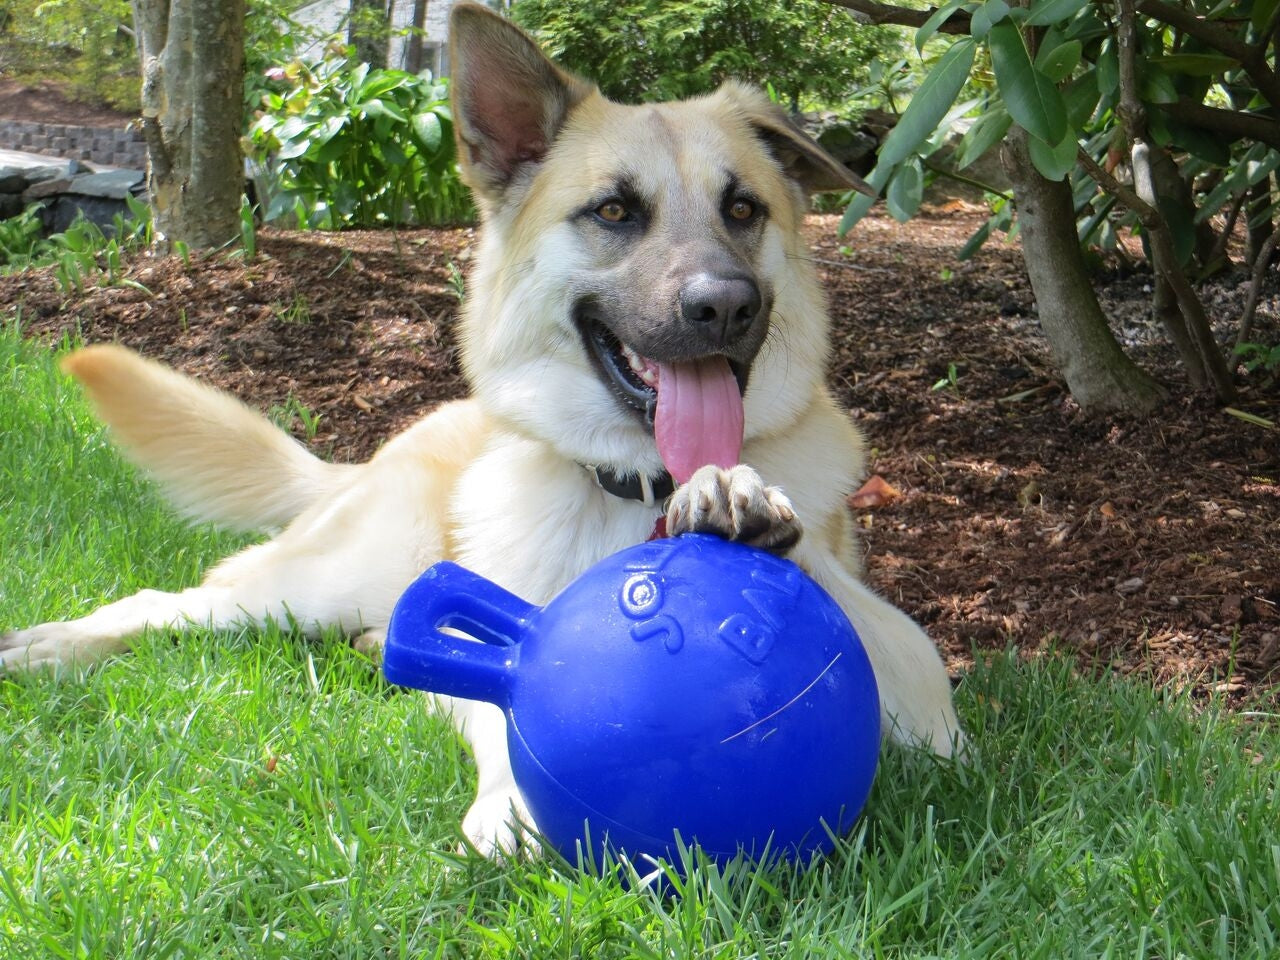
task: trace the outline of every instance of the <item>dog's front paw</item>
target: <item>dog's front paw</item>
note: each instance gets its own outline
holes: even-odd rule
[[[88,666],[112,651],[108,649],[99,649],[107,645],[92,642],[79,634],[74,623],[52,622],[24,629],[8,631],[0,635],[0,674],[55,669],[64,666]]]
[[[766,486],[757,472],[749,466],[739,465],[726,470],[711,465],[701,468],[671,496],[667,511],[667,533],[672,536],[687,532],[711,533],[783,556],[798,543],[803,529],[789,500],[779,488]]]

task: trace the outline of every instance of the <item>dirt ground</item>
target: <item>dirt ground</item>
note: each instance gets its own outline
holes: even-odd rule
[[[1038,330],[1034,303],[1016,250],[995,243],[967,264],[951,256],[982,220],[982,210],[954,203],[903,226],[873,215],[841,242],[832,217],[812,217],[807,234],[831,299],[836,331],[832,382],[869,439],[872,470],[900,494],[855,500],[873,583],[927,626],[957,671],[983,651],[1015,646],[1031,655],[1060,650],[1076,653],[1084,668],[1111,668],[1240,702],[1274,698],[1280,673],[1280,433],[1242,421],[1187,393],[1173,356],[1145,316],[1147,277],[1114,277],[1100,289],[1131,354],[1171,387],[1171,401],[1153,418],[1086,418],[1068,395]],[[0,312],[18,308],[25,333],[51,343],[67,335],[122,342],[234,392],[278,417],[323,454],[342,461],[360,460],[431,405],[465,393],[452,336],[459,305],[455,270],[465,271],[474,233],[460,229],[395,233],[296,234],[263,230],[255,260],[220,257],[198,262],[140,257],[128,269],[132,285],[93,288],[67,296],[47,271],[0,279]],[[1222,339],[1230,337],[1245,295],[1244,275],[1232,275],[1203,290]],[[1280,420],[1280,385],[1245,376],[1237,409]],[[1264,297],[1255,339],[1280,342],[1280,306],[1274,289]]]
[[[105,106],[84,103],[65,96],[56,88],[45,85],[38,88],[31,87],[0,75],[0,119],[6,119],[76,125],[120,128],[125,126],[133,117]]]

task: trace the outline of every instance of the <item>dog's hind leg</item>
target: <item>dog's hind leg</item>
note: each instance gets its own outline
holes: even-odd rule
[[[837,560],[817,551],[806,551],[803,544],[791,557],[834,597],[853,624],[872,664],[880,696],[884,735],[895,741],[924,747],[943,757],[963,753],[966,744],[952,701],[952,691],[945,667],[932,641],[911,618],[850,574]]]
[[[191,624],[217,628],[274,621],[295,623],[310,633],[333,625],[348,632],[386,625],[397,597],[420,571],[445,555],[448,548],[446,526],[448,497],[459,470],[477,452],[485,434],[482,418],[469,404],[450,404],[390,443],[367,465],[352,469],[346,487],[305,510],[274,539],[247,549],[213,567],[199,586],[176,592],[146,590],[104,606],[80,619],[44,624],[0,635],[0,662],[9,670],[72,663],[87,664],[126,648],[129,640],[147,629],[180,629]]]
[[[945,757],[963,747],[963,736],[954,710],[947,672],[931,640],[911,618],[878,595],[853,575],[852,559],[824,537],[803,538],[792,503],[776,488],[766,486],[754,469],[741,465],[728,470],[704,466],[672,496],[666,517],[671,534],[700,529],[788,555],[829,592],[851,620],[871,660],[879,690],[885,734],[893,740],[924,746]],[[842,533],[845,524],[837,522],[833,529]]]
[[[219,628],[273,621],[294,623],[311,633],[332,625],[353,632],[367,625],[385,625],[398,594],[421,568],[442,555],[443,537],[439,522],[425,515],[432,503],[418,478],[374,472],[362,476],[330,504],[309,509],[275,539],[246,549],[215,566],[198,586],[175,592],[147,590],[108,604],[79,619],[43,624],[0,636],[0,659],[7,670],[76,663],[84,666],[127,647],[130,639],[148,629],[175,630],[191,625]],[[443,512],[443,499],[435,501],[437,512]]]

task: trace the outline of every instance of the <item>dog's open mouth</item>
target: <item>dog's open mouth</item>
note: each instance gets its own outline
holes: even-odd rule
[[[652,428],[660,455],[669,473],[680,483],[686,482],[695,470],[707,464],[728,467],[738,464],[743,438],[744,416],[742,398],[749,368],[717,353],[693,359],[661,362],[648,358],[626,344],[598,320],[586,319],[580,324],[588,352],[603,380],[622,402],[638,412]]]
[[[586,320],[582,325],[583,335],[590,354],[605,382],[620,400],[643,415],[650,426],[654,423],[658,392],[658,365],[624,344],[603,324],[594,320]]]

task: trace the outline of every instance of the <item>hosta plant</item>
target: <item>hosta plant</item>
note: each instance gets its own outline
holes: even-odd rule
[[[446,80],[351,62],[345,48],[335,47],[317,65],[294,61],[276,75],[291,85],[285,93],[267,92],[263,111],[250,128],[251,154],[270,175],[272,187],[263,216],[269,221],[292,213],[303,228],[331,229],[452,223],[470,219],[473,210],[457,171]]]

